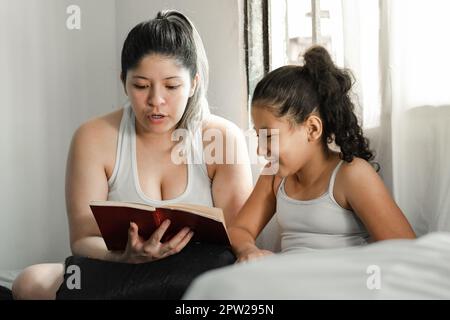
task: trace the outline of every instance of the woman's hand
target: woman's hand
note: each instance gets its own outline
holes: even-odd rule
[[[168,241],[164,243],[160,243],[164,234],[167,230],[170,224],[170,220],[165,220],[155,232],[151,235],[149,239],[145,241],[138,234],[138,226],[133,222],[131,222],[128,234],[128,241],[126,249],[120,257],[118,261],[130,263],[142,263],[151,261],[161,259],[179,252],[184,248],[191,239],[193,235],[193,231],[188,228],[184,228]]]
[[[238,255],[237,263],[246,262],[266,256],[271,255],[275,254],[274,253],[268,250],[260,249],[255,246],[255,247],[248,249],[244,251]]]

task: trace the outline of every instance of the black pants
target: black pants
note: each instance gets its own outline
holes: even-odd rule
[[[105,261],[76,256],[68,257],[65,262],[65,270],[64,281],[57,293],[56,299],[180,299],[194,278],[209,270],[232,264],[236,261],[230,249],[224,246],[201,243],[190,243],[181,252],[163,259],[143,264],[131,264]],[[80,288],[74,288],[74,269],[69,267],[74,265],[79,267]]]
[[[11,300],[13,299],[11,290],[10,290],[7,288],[0,286],[0,300]]]

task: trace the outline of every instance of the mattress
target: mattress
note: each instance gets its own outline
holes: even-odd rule
[[[259,299],[275,300],[280,299],[353,299],[363,300],[384,299],[450,299],[450,232],[434,232],[412,240],[388,240],[376,242],[365,246],[342,249],[326,250],[318,250],[314,252],[295,252],[270,256],[246,263],[234,265],[206,273],[195,280],[188,289],[182,299]]]
[[[12,285],[12,284],[14,280],[22,270],[0,270],[0,286],[10,289],[11,289]]]
[[[12,298],[11,287],[12,289],[12,284],[14,280],[21,271],[22,270],[0,270],[0,300],[11,300]]]

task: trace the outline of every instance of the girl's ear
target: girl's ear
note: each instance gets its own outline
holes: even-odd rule
[[[322,134],[323,130],[323,124],[321,118],[316,115],[311,115],[306,119],[305,124],[307,130],[308,140],[309,142],[313,142],[321,139]]]
[[[189,96],[189,98],[193,96],[199,80],[199,74],[196,74],[192,82],[191,88]]]

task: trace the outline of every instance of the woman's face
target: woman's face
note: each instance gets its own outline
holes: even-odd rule
[[[165,133],[174,129],[184,114],[188,99],[194,94],[196,79],[191,80],[189,71],[184,67],[179,65],[175,59],[161,55],[155,54],[151,54],[143,57],[138,65],[134,69],[128,70],[125,82],[125,91],[129,98],[136,117],[136,125],[145,133]]]
[[[308,142],[307,129],[302,125],[297,125],[293,126],[287,117],[278,118],[270,111],[267,108],[259,106],[253,106],[251,111],[254,127],[259,138],[258,147],[258,154],[267,158],[273,165],[278,166],[277,176],[286,177],[295,173],[300,170],[310,155],[311,149]],[[267,129],[267,141],[266,145],[260,140],[264,138],[260,129]],[[276,145],[278,140],[278,146]]]

